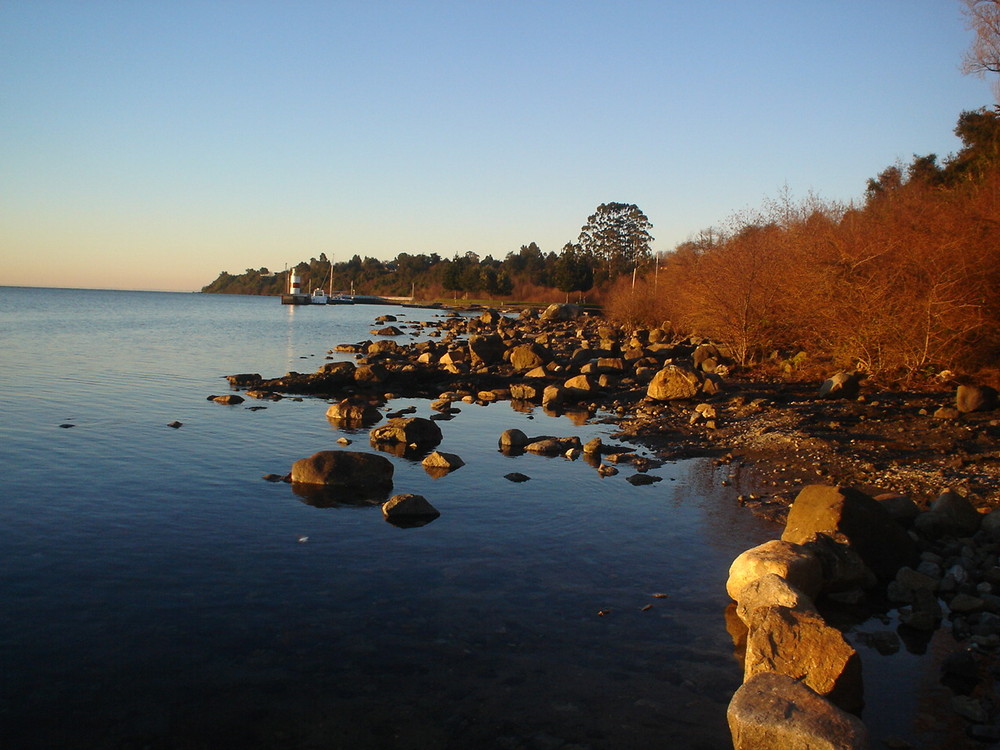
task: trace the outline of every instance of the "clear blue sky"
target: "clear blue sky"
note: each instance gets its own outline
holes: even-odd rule
[[[959,147],[952,133],[959,112],[992,104],[989,82],[961,75],[959,65],[971,38],[957,0],[814,0],[592,2],[588,0],[321,1],[5,0],[0,5],[0,284],[182,290],[196,290],[221,272],[266,266],[274,270],[324,252],[342,261],[357,253],[387,259],[401,252],[452,254],[469,250],[500,257],[534,240],[547,252],[575,239],[588,216],[602,202],[636,203],[654,224],[655,249],[664,250],[787,188],[799,198],[811,191],[830,201],[857,200],[868,178],[897,161],[932,152],[944,156]]]

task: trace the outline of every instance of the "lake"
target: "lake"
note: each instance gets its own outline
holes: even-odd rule
[[[366,429],[339,430],[325,419],[326,401],[312,398],[223,406],[206,398],[229,391],[224,375],[256,371],[267,377],[319,369],[333,345],[368,339],[376,315],[395,313],[403,321],[430,320],[438,311],[376,306],[291,307],[263,297],[0,287],[3,470],[0,474],[0,721],[4,748],[589,748],[730,747],[724,711],[743,674],[724,624],[727,569],[736,554],[781,532],[738,507],[721,471],[704,460],[679,461],[651,470],[664,481],[635,488],[620,475],[602,479],[586,461],[500,454],[496,443],[503,429],[616,442],[608,425],[515,411],[507,404],[459,404],[462,412],[444,423],[441,450],[459,454],[467,465],[442,478],[432,479],[417,462],[383,453],[394,465],[394,493],[422,493],[443,515],[425,527],[400,529],[385,522],[378,507],[314,507],[263,474],[286,474],[295,460],[351,439],[351,449],[370,451]],[[428,400],[397,399],[388,408],[416,407],[418,417],[431,415]],[[531,478],[517,485],[503,477],[514,470]]]

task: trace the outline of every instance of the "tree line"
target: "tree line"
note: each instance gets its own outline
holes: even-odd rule
[[[583,226],[577,241],[568,243],[558,252],[545,252],[533,241],[499,259],[471,251],[445,258],[436,253],[420,254],[401,253],[389,261],[355,255],[347,261],[337,262],[321,253],[319,257],[299,262],[292,267],[302,278],[307,291],[313,288],[390,296],[408,296],[414,293],[425,300],[440,297],[489,298],[513,298],[526,301],[550,301],[554,291],[581,296],[593,290],[597,293],[621,275],[629,274],[652,258],[652,225],[637,205],[611,202],[600,205]],[[288,270],[273,272],[266,268],[248,269],[241,274],[222,273],[201,292],[277,295],[287,291]]]

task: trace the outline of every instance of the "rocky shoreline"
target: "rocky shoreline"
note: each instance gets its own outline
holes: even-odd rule
[[[653,457],[619,456],[591,446],[598,472],[629,461],[640,474],[658,462],[698,456],[713,458],[739,505],[786,526],[779,557],[808,558],[806,582],[773,554],[727,589],[735,602],[731,627],[738,650],[748,646],[747,677],[729,712],[737,747],[785,747],[787,727],[772,736],[756,722],[781,693],[784,709],[820,715],[818,732],[844,741],[829,747],[868,747],[866,729],[851,715],[862,706],[857,655],[840,633],[876,613],[898,610],[901,634],[886,630],[874,647],[897,650],[908,635],[925,638],[946,622],[958,642],[945,673],[957,683],[951,708],[968,723],[967,734],[979,742],[1000,741],[1000,702],[993,689],[1000,641],[1000,531],[1000,473],[1000,422],[994,390],[951,382],[926,391],[880,390],[852,373],[836,373],[824,382],[768,378],[733,367],[721,343],[674,335],[665,329],[627,330],[568,305],[553,305],[540,315],[528,309],[514,319],[489,309],[474,317],[451,314],[433,322],[404,322],[382,315],[372,340],[337,345],[319,371],[265,378],[255,373],[228,376],[231,386],[258,400],[308,394],[332,401],[327,418],[347,424],[375,423],[393,397],[433,398],[434,420],[453,417],[452,403],[510,401],[515,409],[543,408],[553,413],[576,412],[618,426],[616,436],[647,447]],[[803,532],[801,497],[806,494],[841,499],[811,505],[848,507],[838,518],[822,514]],[[827,697],[809,681],[833,654],[843,655],[841,674],[829,675]],[[794,654],[805,634],[816,641],[816,654]],[[872,538],[858,531],[854,513],[879,531]],[[347,352],[355,361],[333,360]],[[746,604],[750,588],[757,605]],[[886,559],[888,539],[895,553]],[[911,746],[897,737],[895,747]]]
[[[313,373],[288,373],[272,379],[252,374],[229,375],[230,384],[264,400],[290,394],[309,394],[338,400],[350,396],[384,407],[388,396],[450,397],[481,402],[510,400],[557,411],[581,411],[618,425],[621,437],[640,442],[665,460],[704,455],[734,466],[731,479],[747,489],[740,500],[756,512],[781,522],[795,491],[816,481],[854,486],[874,495],[886,492],[905,493],[924,508],[945,488],[955,489],[980,508],[1000,506],[1000,413],[988,409],[958,410],[954,383],[931,390],[881,390],[865,381],[851,398],[820,398],[821,382],[767,378],[728,366],[724,346],[694,337],[679,338],[664,329],[628,330],[569,305],[554,305],[541,314],[529,309],[512,319],[490,309],[475,317],[452,315],[428,322],[400,322],[393,316],[381,316],[371,333],[379,339],[338,344],[330,354],[354,354],[356,362],[330,362]],[[655,376],[668,365],[690,374],[690,387],[650,394]],[[406,335],[423,341],[398,343]]]

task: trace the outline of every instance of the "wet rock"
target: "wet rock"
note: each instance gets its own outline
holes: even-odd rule
[[[520,483],[524,482],[529,481],[530,477],[518,472],[512,472],[505,475],[504,474],[504,478],[511,482]]]
[[[227,395],[211,396],[210,399],[214,402],[226,405],[237,405],[242,403],[246,400],[239,395],[231,394],[225,394]]]
[[[422,525],[431,521],[440,516],[440,512],[428,501],[423,496],[415,494],[401,494],[391,498],[382,505],[383,516],[388,521],[397,525],[411,526]]]
[[[389,460],[376,454],[347,451],[320,451],[307,458],[300,459],[293,464],[291,474],[291,481],[295,483],[342,487],[346,489],[370,487],[391,488],[394,468]]]
[[[244,373],[242,374],[238,374],[226,376],[226,378],[231,385],[238,387],[247,387],[256,385],[262,382],[262,378],[260,374],[256,373]]]
[[[442,433],[440,428],[434,421],[420,417],[390,419],[386,425],[373,428],[369,434],[370,441],[374,444],[384,443],[427,448],[437,445],[442,439]]]
[[[861,663],[858,655],[837,629],[830,626],[819,615],[779,606],[766,606],[755,610],[751,620],[746,652],[745,675],[747,679],[759,673],[774,672],[802,681],[813,690],[845,710],[858,712],[863,704],[862,697]]]
[[[903,528],[896,523],[885,508],[871,497],[853,488],[822,485],[809,485],[800,491],[790,509],[782,539],[794,543],[806,543],[815,533],[824,533],[839,541],[847,541],[881,581],[891,580],[901,566],[915,564],[918,557],[916,544]]]
[[[319,370],[319,372],[329,377],[335,377],[343,379],[345,382],[353,379],[355,367],[354,362],[344,361],[334,362],[325,363]]]
[[[425,469],[430,468],[449,472],[457,469],[466,464],[457,454],[434,451],[424,458],[421,463]]]
[[[532,384],[522,383],[515,383],[510,385],[510,394],[512,399],[523,401],[534,401],[540,398],[542,391],[538,386]]]
[[[523,450],[531,441],[524,432],[515,428],[504,430],[499,439],[499,447],[501,451],[506,452]]]
[[[169,423],[168,422],[167,426],[175,429],[181,428],[180,427],[184,424],[178,421],[173,421]]]
[[[772,540],[745,551],[736,558],[730,567],[726,587],[727,593],[735,601],[743,587],[765,574],[775,573],[810,597],[814,597],[821,589],[823,582],[822,564],[813,552],[797,544],[780,540]]]
[[[330,405],[326,412],[327,419],[334,422],[340,422],[352,425],[370,424],[380,421],[382,416],[376,406],[363,399],[349,397]]]
[[[840,709],[799,681],[781,674],[761,673],[749,678],[735,694],[726,712],[735,750],[869,750],[870,742],[866,727],[858,718]]]
[[[603,445],[601,438],[597,437],[592,439],[583,445],[582,448],[584,454],[600,455]]]

